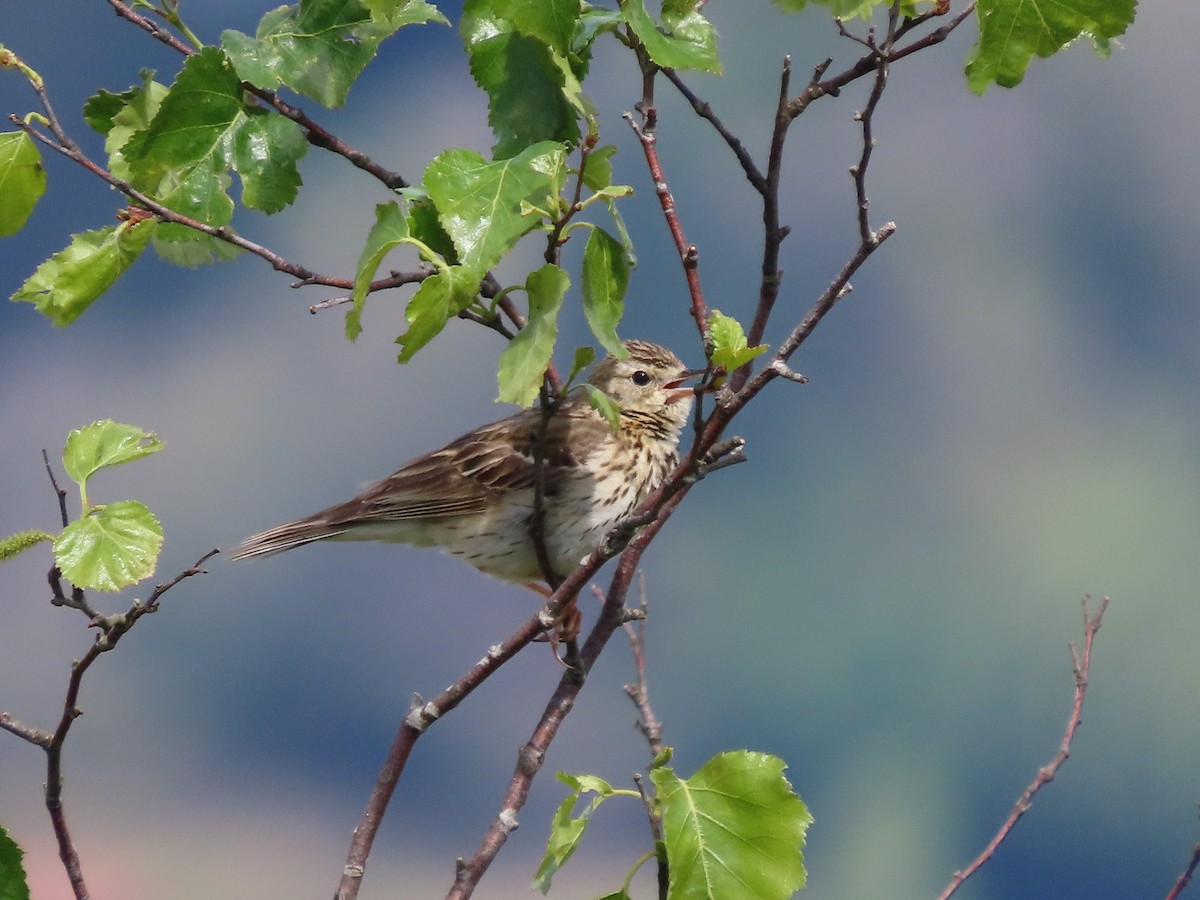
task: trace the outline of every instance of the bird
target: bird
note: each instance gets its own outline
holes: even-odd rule
[[[554,586],[544,569],[530,528],[535,506],[537,444],[542,433],[543,547],[554,578],[565,576],[600,545],[606,534],[665,480],[678,462],[678,440],[692,408],[694,389],[683,384],[699,372],[687,369],[672,351],[645,340],[626,340],[627,357],[607,356],[595,365],[587,381],[614,401],[621,414],[615,427],[579,392],[572,392],[558,404],[545,424],[540,408],[527,409],[467,433],[442,448],[416,458],[347,501],[249,537],[231,552],[233,560],[264,557],[320,540],[397,542],[419,547],[435,547],[502,581],[523,584],[547,594],[538,584]]]

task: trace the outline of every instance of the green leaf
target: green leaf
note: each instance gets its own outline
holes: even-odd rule
[[[457,251],[450,237],[446,232],[438,218],[438,212],[427,192],[422,189],[408,188],[398,192],[408,201],[408,225],[411,235],[437,255],[429,260],[434,263],[439,259],[451,265],[459,263]]]
[[[523,33],[515,24],[497,13],[491,0],[466,0],[459,31],[470,57],[470,70],[477,84],[487,93],[489,100],[489,122],[495,138],[493,154],[496,159],[511,157],[532,144],[549,140],[575,145],[581,137],[575,108],[567,95],[565,75],[554,58],[562,58],[546,42]]]
[[[531,887],[545,894],[550,890],[552,878],[577,849],[592,815],[599,806],[614,793],[610,784],[594,776],[574,776],[559,772],[558,778],[571,786],[572,790],[559,806],[553,816],[546,850]],[[578,816],[571,815],[582,793],[595,791],[596,794]]]
[[[243,201],[246,206],[269,214],[277,212],[294,201],[301,183],[301,178],[295,163],[306,154],[308,144],[304,132],[297,124],[281,115],[265,113],[246,116],[234,134],[233,143],[233,168],[240,174],[243,184]]]
[[[158,223],[152,220],[144,220],[136,224],[128,222],[98,230],[75,235],[68,247],[43,262],[12,296],[11,300],[31,302],[58,327],[68,325],[87,309],[89,305],[109,288],[143,251]]]
[[[749,347],[743,328],[737,320],[723,314],[715,309],[710,312],[709,325],[714,344],[712,359],[714,366],[722,368],[727,372],[732,372],[767,350],[769,345],[763,344],[753,347]]]
[[[1033,56],[1048,58],[1082,36],[1089,36],[1100,55],[1106,55],[1109,41],[1125,32],[1134,19],[1137,0],[980,0],[977,11],[980,23],[979,40],[969,55],[966,67],[968,87],[981,95],[992,82],[1004,87],[1013,87],[1020,83]]]
[[[148,127],[169,91],[167,87],[153,80],[154,70],[144,69],[141,73],[143,82],[120,94],[115,94],[102,90],[87,100],[83,111],[85,119],[91,127],[105,136],[105,150],[109,155],[109,170],[116,177],[129,180],[131,176],[129,168],[124,157],[123,148],[134,134]]]
[[[406,307],[406,317],[410,328],[396,340],[403,348],[399,356],[399,362],[406,362],[442,330],[447,322],[472,303],[478,291],[480,278],[471,270],[461,266],[453,266],[437,273],[424,280]]]
[[[721,75],[722,67],[717,52],[715,28],[699,13],[694,11],[678,17],[671,25],[669,33],[664,33],[645,10],[644,0],[626,0],[622,7],[624,19],[640,40],[653,61],[664,68],[691,69]]]
[[[171,209],[211,225],[222,226],[231,220],[234,205],[227,194],[230,169],[238,172],[243,182],[243,203],[271,214],[293,202],[301,181],[296,164],[308,148],[301,126],[271,110],[244,104],[240,78],[221,51],[210,47],[190,57],[147,128],[134,134],[122,149],[134,186],[151,193]]]
[[[383,259],[393,248],[408,243],[417,247],[421,256],[442,269],[447,268],[456,256],[453,246],[436,218],[436,211],[427,196],[423,197],[417,191],[405,192],[414,198],[402,206],[394,202],[376,205],[376,220],[369,233],[359,259],[352,296],[354,307],[347,313],[346,330],[348,339],[354,341],[361,332],[361,316],[370,285]]]
[[[347,338],[353,342],[361,332],[361,316],[370,284],[383,259],[390,250],[411,240],[408,218],[397,202],[376,205],[376,217],[359,258],[354,286],[352,293],[353,309],[347,314],[346,325]]]
[[[133,98],[138,93],[139,89],[135,87],[119,94],[102,89],[87,99],[82,107],[82,114],[86,123],[99,134],[106,136],[111,130],[113,126],[113,119]]]
[[[738,897],[759,900],[784,900],[805,885],[806,878],[802,850],[811,816],[784,776],[784,762],[775,756],[751,751],[738,751],[716,755],[688,780],[681,779],[669,768],[657,768],[650,772],[660,806],[670,874],[669,899]]]
[[[361,0],[375,22],[387,25],[395,29],[411,24],[424,24],[431,21],[448,26],[449,22],[440,12],[435,5],[424,0]]]
[[[623,301],[629,282],[629,262],[619,241],[603,229],[593,227],[584,251],[582,265],[582,291],[585,316],[594,335],[608,352],[620,358],[628,355],[615,331],[623,313]]]
[[[175,223],[160,223],[154,234],[152,245],[156,253],[164,260],[178,266],[192,268],[211,263],[233,260],[243,252],[241,248],[221,239]]]
[[[72,584],[82,588],[115,591],[136,583],[153,574],[162,542],[162,528],[148,508],[138,501],[126,500],[95,507],[82,518],[68,525],[54,543],[57,565]]]
[[[584,184],[593,191],[598,191],[608,188],[612,182],[612,169],[611,158],[617,151],[617,147],[613,145],[602,145],[592,150],[588,155],[583,174]]]
[[[489,4],[495,15],[511,23],[515,31],[538,40],[565,56],[570,50],[577,23],[582,12],[580,0],[492,0]]]
[[[64,468],[71,479],[81,486],[100,469],[116,466],[142,458],[162,450],[166,445],[152,432],[148,432],[137,426],[115,422],[109,418],[69,432],[62,455]]]
[[[12,535],[0,541],[0,561],[14,557],[20,553],[45,541],[54,541],[53,536],[37,530],[29,530]],[[0,891],[0,900],[5,896]]]
[[[39,152],[33,141],[25,132],[0,132],[0,237],[14,234],[23,227],[46,186],[46,176]]]
[[[476,152],[461,148],[448,150],[438,155],[426,169],[424,183],[437,209],[440,222],[454,243],[462,264],[482,277],[524,234],[541,224],[543,218],[527,208],[556,203],[563,184],[565,148],[556,142],[543,142],[530,147],[511,159],[489,162]]]
[[[282,84],[329,107],[341,107],[351,86],[375,55],[380,44],[402,26],[432,21],[449,24],[435,7],[421,0],[375,0],[365,5],[357,0],[301,0],[298,4],[280,7],[265,14],[260,21],[254,38],[232,29],[222,33],[221,44],[236,68],[240,79],[264,88],[274,88]]]
[[[585,55],[590,53],[591,48],[600,34],[618,32],[623,24],[623,17],[619,10],[586,5],[578,23],[571,47],[576,55]]]
[[[22,861],[23,852],[11,837],[6,829],[0,826],[0,900],[29,900],[30,896],[27,880]]]
[[[585,382],[577,387],[585,394],[591,407],[597,411],[608,423],[614,434],[619,431],[621,410],[618,403],[594,385]]]
[[[502,352],[499,361],[499,401],[530,407],[537,397],[546,371],[551,361],[557,333],[557,317],[570,281],[566,272],[556,265],[548,264],[529,274],[526,283],[529,305],[527,323]]]
[[[597,355],[593,347],[587,346],[581,346],[576,348],[574,353],[572,367],[567,380],[568,384],[572,383],[578,374],[591,365]]]

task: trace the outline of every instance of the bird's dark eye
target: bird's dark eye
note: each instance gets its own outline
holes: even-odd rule
[[[651,382],[651,378],[650,374],[643,370],[636,370],[630,377],[634,384],[640,386],[646,386]]]

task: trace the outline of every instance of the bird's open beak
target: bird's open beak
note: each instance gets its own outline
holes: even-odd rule
[[[692,397],[694,392],[692,388],[681,388],[682,384],[705,373],[705,369],[690,369],[685,371],[676,379],[667,383],[663,386],[667,391],[669,404],[677,402]]]

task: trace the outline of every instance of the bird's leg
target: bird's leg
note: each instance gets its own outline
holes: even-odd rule
[[[577,605],[577,594],[566,602],[552,626],[535,640],[549,642],[554,650],[556,656],[564,665],[571,667],[578,655],[576,639],[581,629],[582,614]],[[548,601],[554,593],[547,586],[536,583],[529,583],[525,585]],[[557,649],[561,641],[564,646],[564,653],[560,657]]]

